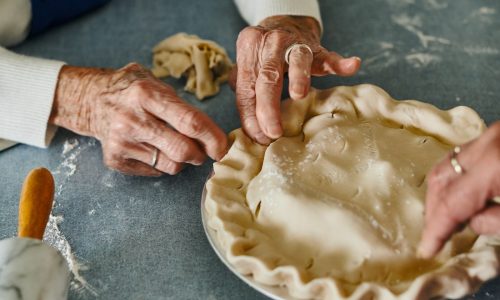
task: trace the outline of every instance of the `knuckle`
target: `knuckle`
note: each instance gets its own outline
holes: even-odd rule
[[[120,170],[121,163],[121,154],[120,156],[119,152],[114,152],[111,150],[107,151],[106,149],[104,152],[103,150],[103,161],[106,166],[112,169],[119,170]]]
[[[180,139],[174,139],[170,142],[169,147],[168,156],[172,159],[178,162],[183,162],[189,160],[190,156],[190,154],[192,150],[189,144],[188,144],[179,138]]]
[[[125,118],[121,116],[118,116],[110,125],[110,133],[116,133],[125,132],[129,132],[132,128],[133,127],[128,119]]]
[[[247,108],[252,107],[255,105],[255,96],[256,98],[255,85],[253,84],[250,86],[243,86],[238,88],[236,92],[236,93],[237,104],[239,108],[249,109]]]
[[[133,96],[132,99],[143,102],[141,101],[148,101],[152,96],[152,92],[153,90],[152,85],[150,80],[141,78],[141,79],[134,80],[131,85],[131,92]]]
[[[127,139],[127,137],[136,136],[137,134],[145,125],[137,116],[130,113],[116,113],[114,118],[110,122],[108,131],[107,135],[109,140],[118,140]],[[141,134],[145,134],[142,131]]]
[[[279,70],[281,67],[278,63],[274,62],[267,62],[259,71],[258,83],[259,82],[269,84],[275,84],[279,82],[281,78],[281,76]]]
[[[204,115],[199,111],[190,109],[185,111],[179,115],[179,121],[178,119],[179,126],[178,130],[188,135],[192,135],[197,136],[201,135],[207,131],[207,127],[204,121]]]
[[[117,139],[111,139],[106,142],[106,147],[104,148],[106,153],[105,154],[109,155],[109,158],[117,160],[117,159],[121,158],[123,151],[123,147],[121,142]]]
[[[433,168],[429,173],[427,176],[427,184],[429,189],[433,189],[434,190],[443,188],[443,177],[441,173],[441,169],[438,164],[438,166]]]
[[[126,70],[132,71],[135,70],[140,70],[144,69],[142,65],[137,62],[130,62],[121,69]]]
[[[240,32],[237,39],[237,47],[244,46],[249,42],[260,39],[262,36],[262,29],[259,28],[255,26],[249,26],[247,27],[246,27],[242,30]]]
[[[165,168],[165,172],[170,175],[175,175],[179,173],[182,169],[182,164],[170,161],[168,163],[167,161]]]
[[[303,46],[297,47],[295,47],[291,54],[294,55],[299,56],[297,57],[307,56],[311,55],[311,53],[308,48],[302,45]]]
[[[265,39],[272,43],[276,46],[282,46],[287,42],[290,37],[290,32],[283,29],[273,29],[265,33]]]

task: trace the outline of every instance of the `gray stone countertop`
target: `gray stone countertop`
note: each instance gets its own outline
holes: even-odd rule
[[[100,144],[96,140],[60,130],[48,150],[19,145],[0,153],[0,238],[12,237],[16,233],[18,198],[24,176],[34,167],[45,166],[54,173],[56,181],[56,203],[53,213],[59,221],[55,237],[63,235],[71,247],[75,259],[85,267],[79,272],[92,288],[85,288],[74,281],[69,299],[266,299],[239,279],[221,263],[207,241],[200,218],[200,199],[204,183],[211,169],[211,161],[198,168],[189,167],[178,175],[155,178],[127,177],[109,170],[103,165]],[[370,1],[320,0],[325,31],[323,37],[323,45],[344,55],[358,55],[364,60],[360,74],[351,78],[327,77],[313,80],[313,85],[318,88],[366,83],[379,85],[397,99],[416,99],[429,102],[443,109],[464,105],[474,108],[489,125],[500,118],[500,2],[489,0],[374,0]],[[240,30],[245,26],[232,1],[116,0],[100,9],[31,39],[12,50],[25,54],[63,60],[73,65],[118,68],[133,60],[150,67],[152,47],[167,36],[183,31],[216,41],[226,48],[234,61],[235,55],[235,41]],[[203,102],[184,92],[182,80],[168,80],[185,100],[205,111],[227,132],[240,126],[233,94],[227,85],[223,86],[220,94]],[[484,285],[480,291],[466,299],[500,299],[500,280],[496,279]]]

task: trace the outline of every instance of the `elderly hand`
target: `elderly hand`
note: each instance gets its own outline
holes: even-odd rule
[[[456,172],[450,162],[451,156],[447,157],[432,170],[428,178],[428,188],[426,198],[426,204],[425,225],[419,249],[419,255],[423,258],[429,258],[435,255],[454,232],[461,228],[461,224],[468,222],[471,229],[478,234],[500,234],[500,205],[489,200],[500,195],[500,122],[496,122],[483,134],[477,139],[462,146],[456,158],[463,170],[462,175]]]
[[[207,115],[183,102],[171,87],[153,77],[151,73],[137,64],[130,64],[117,71],[92,68],[63,67],[60,74],[52,112],[49,122],[66,128],[79,134],[96,137],[102,144],[104,161],[107,166],[127,174],[147,176],[158,176],[163,173],[174,174],[178,173],[185,163],[201,165],[208,155],[217,161],[224,155],[227,145],[226,135]]]
[[[237,102],[243,129],[252,138],[262,144],[268,144],[273,139],[280,137],[283,132],[280,116],[280,101],[284,76],[284,73],[288,71],[290,96],[294,99],[301,99],[307,95],[310,85],[310,76],[323,76],[329,74],[335,74],[343,76],[353,75],[360,68],[360,59],[356,57],[346,59],[334,52],[330,52],[320,45],[320,28],[318,23],[314,18],[308,17],[282,16],[274,16],[266,19],[257,26],[248,27],[241,31],[237,41],[237,73],[231,84],[235,85]],[[295,44],[304,44],[308,46],[294,46],[288,54],[288,66],[285,61],[285,54],[288,48]]]

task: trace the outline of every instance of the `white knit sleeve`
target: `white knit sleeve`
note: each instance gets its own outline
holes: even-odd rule
[[[31,0],[0,0],[0,46],[12,46],[24,40],[29,32],[31,20]]]
[[[63,62],[36,58],[15,54],[0,46],[0,138],[40,147],[47,147],[55,133],[56,127],[48,124],[60,69],[64,64]]]
[[[322,23],[318,1],[316,0],[234,0],[242,17],[251,25],[256,25],[267,17],[278,15],[309,16],[317,19],[322,29]]]

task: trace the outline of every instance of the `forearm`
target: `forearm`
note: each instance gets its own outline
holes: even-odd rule
[[[80,67],[64,66],[61,70],[59,76],[52,109],[48,123],[66,128],[79,134],[89,136],[94,136],[95,130],[91,124],[95,124],[92,112],[95,107],[92,103],[99,98],[99,95],[106,86],[109,86],[109,74],[114,71],[97,68],[84,68]]]

